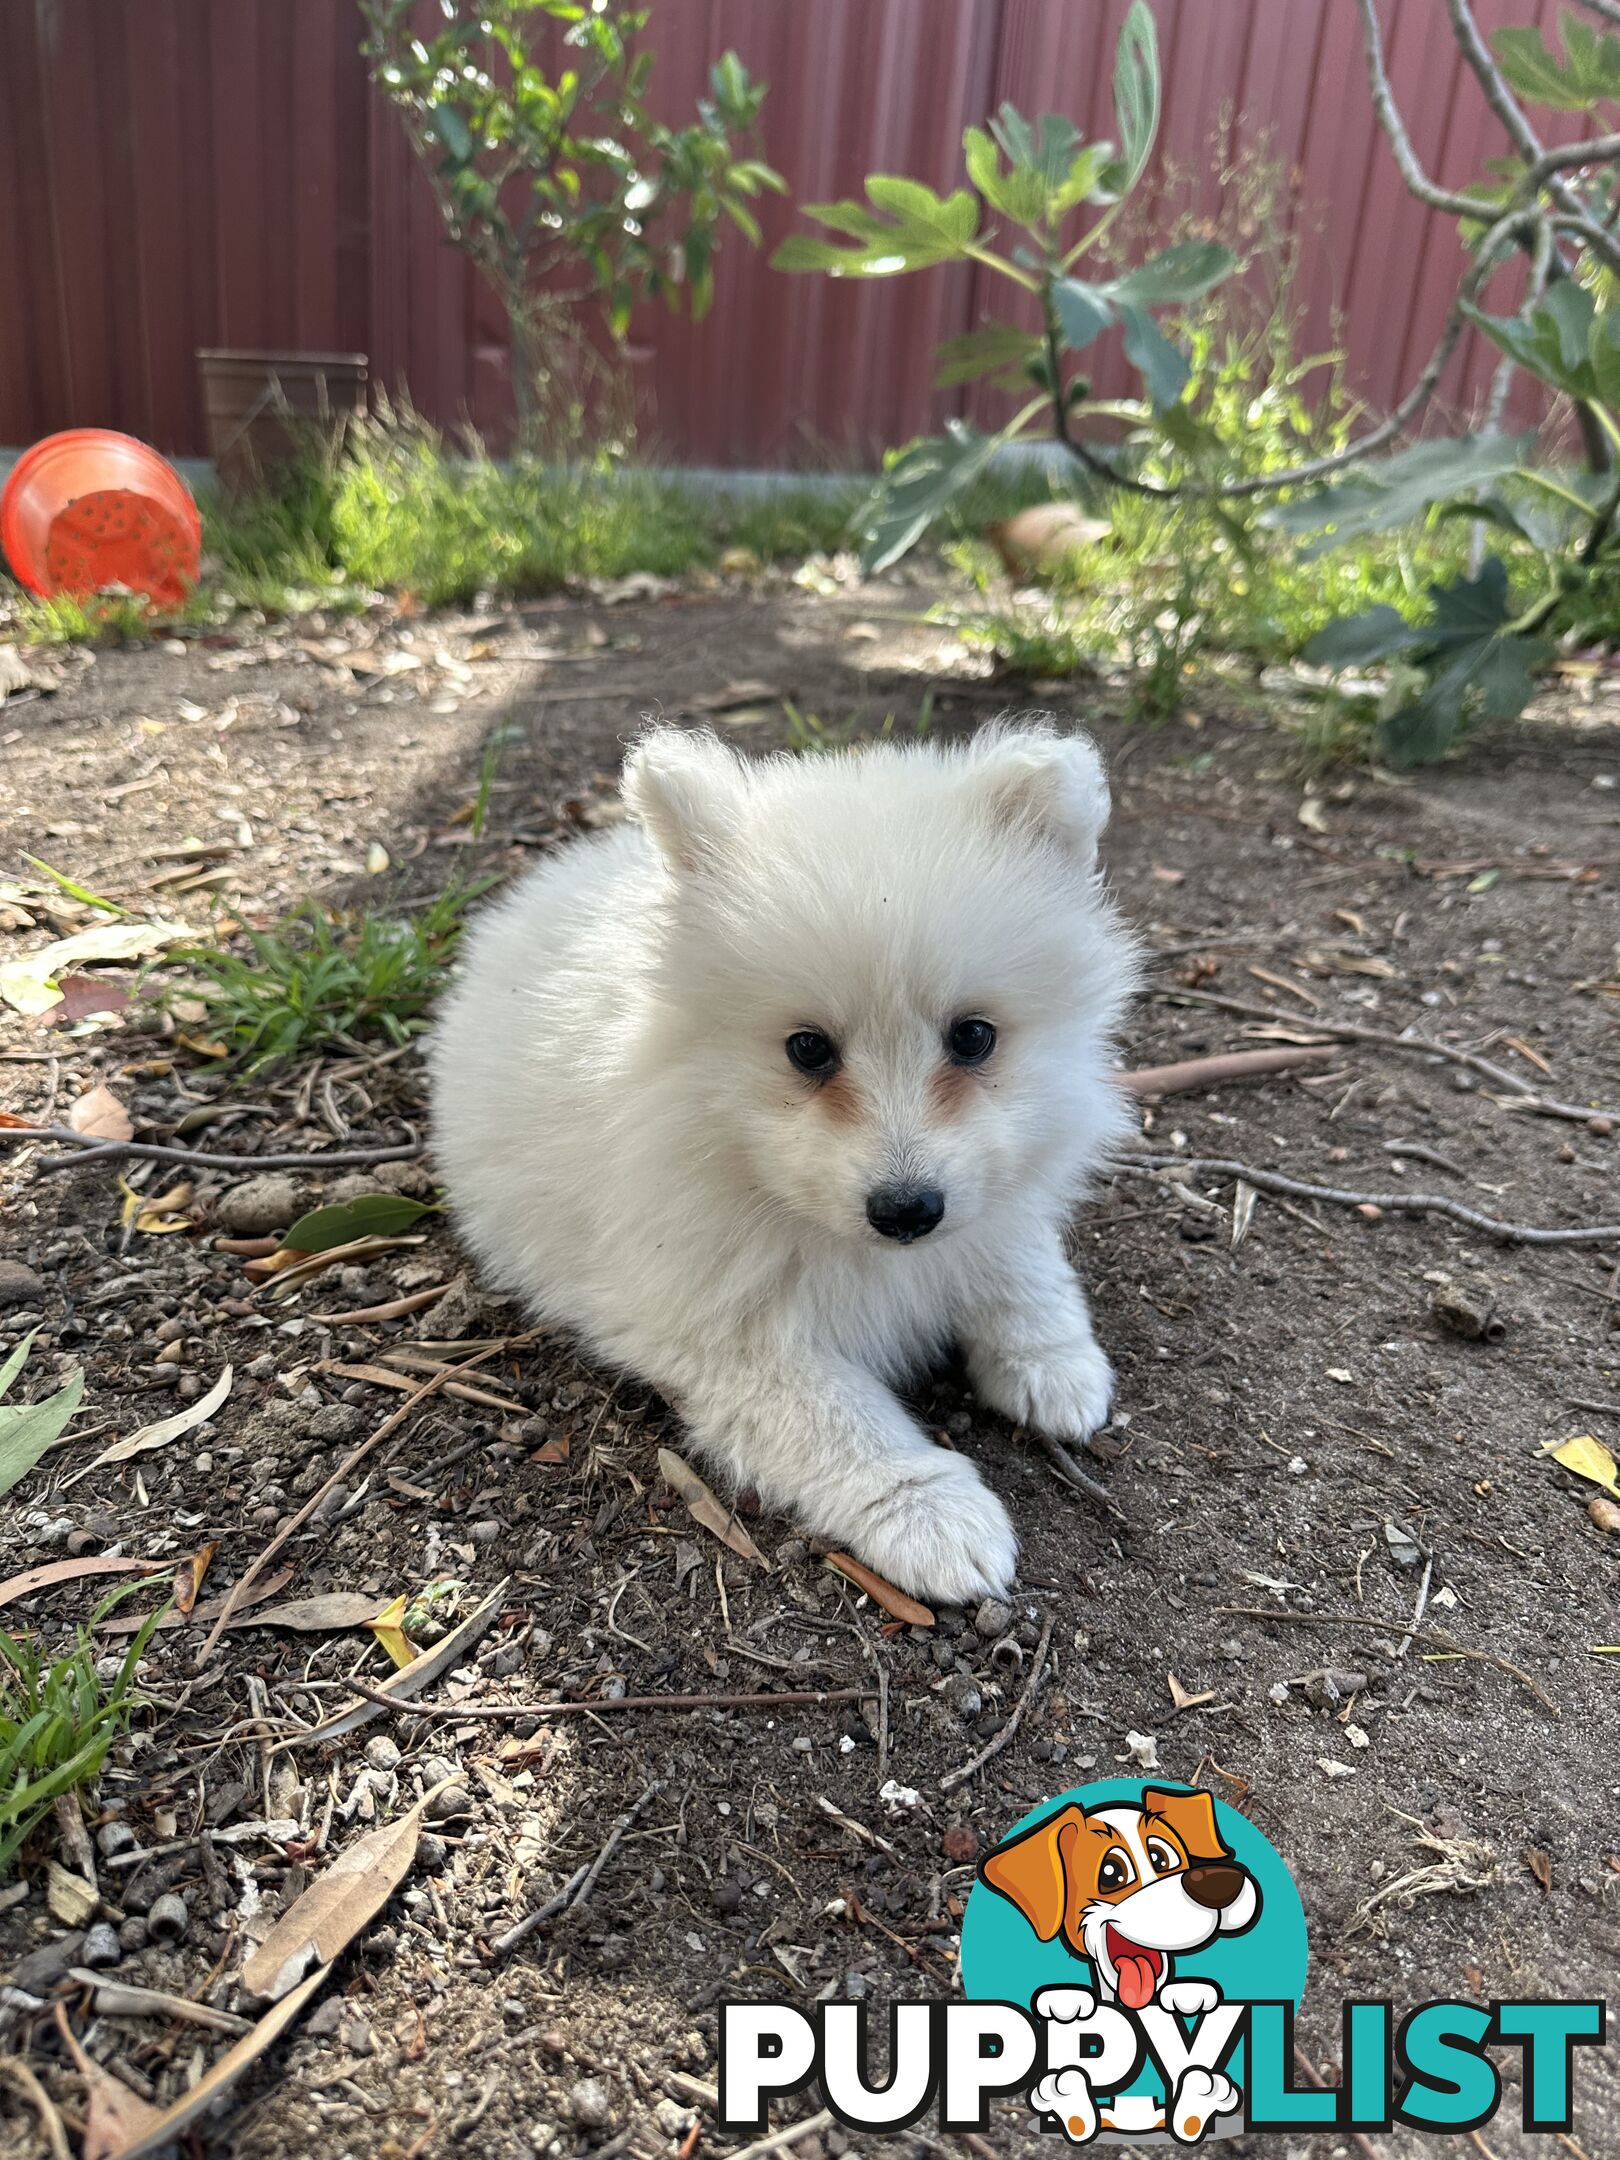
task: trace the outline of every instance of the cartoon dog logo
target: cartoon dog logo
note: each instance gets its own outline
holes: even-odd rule
[[[1136,2014],[1155,2007],[1185,2017],[1199,2017],[1221,2003],[1221,1992],[1208,1981],[1174,1978],[1174,1959],[1253,1926],[1261,1911],[1260,1887],[1223,1841],[1209,1793],[1147,1787],[1137,1803],[1118,1802],[1089,1809],[1071,1803],[991,1853],[980,1867],[984,1884],[1017,1907],[1043,1943],[1059,1939],[1074,1957],[1089,1961],[1098,1999]],[[1179,2141],[1194,2142],[1216,2115],[1235,2111],[1242,2096],[1224,2074],[1189,2066],[1163,2111],[1126,2099],[1097,2112],[1083,2073],[1069,2069],[1050,2081],[1065,2104],[1051,2107],[1077,2143],[1106,2128],[1137,2133],[1168,2126]],[[1054,2002],[1038,2011],[1068,2019],[1090,2012],[1088,1991],[1048,1990]],[[1040,2087],[1033,2103],[1045,2111]]]

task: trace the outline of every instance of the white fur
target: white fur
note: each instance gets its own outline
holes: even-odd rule
[[[654,730],[631,750],[623,794],[642,823],[561,850],[477,922],[433,1044],[435,1148],[462,1232],[493,1279],[667,1396],[710,1465],[910,1590],[956,1603],[1009,1585],[1017,1548],[1008,1514],[966,1457],[933,1444],[891,1392],[959,1340],[980,1397],[1012,1418],[1077,1441],[1106,1418],[1112,1378],[1063,1247],[1064,1226],[1091,1172],[1129,1121],[1111,1072],[1114,1033],[1134,983],[1133,951],[1102,891],[1095,858],[1109,794],[1091,742],[1035,725],[990,730],[958,748],[875,746],[852,755],[744,762],[709,736]],[[868,1193],[897,1179],[939,1189],[947,1211],[934,1233],[905,1247],[877,1236],[864,1213]],[[789,1065],[784,1039],[807,1027],[826,1031],[843,1053],[838,1092],[824,1092]],[[960,1016],[989,1018],[1000,1032],[992,1058],[962,1083],[943,1052],[944,1030]]]

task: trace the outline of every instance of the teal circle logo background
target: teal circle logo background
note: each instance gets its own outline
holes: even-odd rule
[[[1234,1859],[1254,1877],[1261,1899],[1259,1916],[1247,1931],[1215,1937],[1204,1949],[1174,1954],[1173,1977],[1211,1980],[1227,2002],[1290,2000],[1297,2011],[1307,1982],[1308,1942],[1303,1903],[1286,1865],[1266,1836],[1241,1814],[1216,1799],[1216,1824]],[[1009,2001],[1027,2007],[1038,1990],[1049,1986],[1096,1987],[1090,1961],[1071,1952],[1060,1936],[1043,1943],[1015,1904],[979,1879],[969,1895],[961,1931],[960,1970],[964,1992],[969,1999]],[[1115,1779],[1096,1781],[1041,1802],[1007,1830],[1003,1844],[1071,1805],[1090,1812],[1112,1805],[1141,1805],[1143,1790],[1184,1790],[1168,1779]],[[1133,2092],[1162,2090],[1151,2071],[1131,2088]],[[1242,2083],[1241,2065],[1235,2062],[1232,2073]]]

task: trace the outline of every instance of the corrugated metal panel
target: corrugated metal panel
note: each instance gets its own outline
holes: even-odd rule
[[[444,236],[432,194],[393,115],[369,91],[353,0],[0,0],[0,181],[15,209],[0,226],[0,441],[21,443],[65,424],[116,424],[179,454],[205,448],[194,351],[219,344],[368,350],[375,377],[447,425],[467,420],[498,439],[511,409],[499,305]],[[1110,132],[1112,51],[1127,0],[655,0],[658,99],[671,118],[691,109],[712,57],[731,44],[771,87],[765,134],[792,196],[764,207],[770,244],[793,224],[791,202],[856,192],[869,169],[902,170],[944,187],[958,177],[960,131],[1009,97],[1027,111],[1065,110],[1093,136]],[[1463,260],[1453,227],[1408,198],[1373,119],[1350,0],[1154,0],[1166,65],[1163,163],[1204,175],[1203,208],[1217,207],[1219,163],[1262,128],[1291,179],[1290,217],[1303,237],[1303,345],[1320,350],[1341,319],[1354,381],[1375,408],[1398,396],[1433,344]],[[1003,306],[989,272],[951,271],[871,284],[779,275],[735,240],[724,248],[715,311],[701,326],[651,311],[637,327],[636,393],[645,442],[664,456],[716,465],[861,462],[955,410],[992,411],[994,400],[929,388],[931,346]],[[1442,0],[1383,0],[1394,89],[1425,165],[1449,185],[1474,177],[1502,138],[1452,43]],[[1472,338],[1443,386],[1451,410],[1478,409],[1494,354]],[[1481,24],[1556,19],[1557,0],[1479,0]],[[1117,355],[1100,348],[1098,383],[1114,389],[1129,380]],[[1492,297],[1506,305],[1515,285],[1505,272]],[[1168,218],[1168,188],[1148,197]]]

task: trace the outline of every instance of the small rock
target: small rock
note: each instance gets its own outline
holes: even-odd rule
[[[970,1825],[961,1824],[947,1829],[942,1838],[942,1850],[945,1858],[951,1865],[970,1865],[976,1863],[982,1846],[978,1834]]]
[[[377,1735],[368,1742],[365,1749],[366,1761],[370,1767],[381,1772],[388,1772],[396,1770],[402,1758],[398,1744],[385,1735]]]
[[[225,1191],[218,1204],[215,1217],[221,1227],[234,1236],[256,1236],[287,1228],[303,1210],[294,1180],[285,1173],[265,1172]]]
[[[49,1994],[56,1984],[79,1960],[85,1938],[75,1931],[42,1946],[19,1960],[7,1976],[11,1984],[27,1993],[41,1996]]]
[[[571,2117],[583,2128],[600,2130],[608,2127],[611,2121],[611,2101],[606,2087],[599,2079],[587,2077],[579,2080],[568,2090],[567,2103]]]
[[[1013,1618],[1012,1610],[1005,1602],[987,1597],[979,1606],[974,1616],[974,1629],[981,1639],[991,1642],[1007,1634]]]
[[[426,1812],[429,1818],[436,1821],[444,1821],[472,1813],[472,1798],[466,1787],[455,1782],[434,1793],[427,1803]]]
[[[147,1923],[142,1915],[130,1915],[121,1925],[118,1931],[119,1944],[125,1955],[134,1956],[145,1950],[150,1938]]]
[[[369,2056],[375,2052],[375,2042],[369,2025],[361,2018],[352,2015],[345,2018],[340,2027],[340,2037],[342,2045],[349,2053],[361,2056]]]
[[[304,2031],[312,2037],[331,2038],[337,2033],[345,2018],[345,2006],[341,1998],[334,1996],[320,2003],[304,2023]]]
[[[44,1281],[28,1267],[14,1260],[0,1260],[0,1308],[36,1303],[48,1296],[48,1288]]]
[[[119,1932],[105,1921],[92,1926],[86,1931],[82,1948],[82,1961],[86,1966],[96,1969],[110,1968],[120,1963],[124,1952]]]

